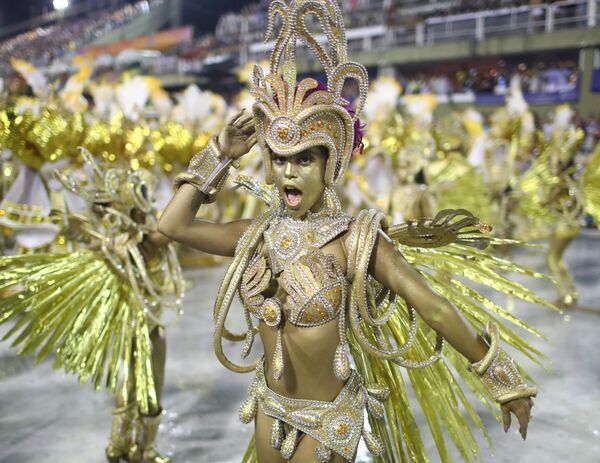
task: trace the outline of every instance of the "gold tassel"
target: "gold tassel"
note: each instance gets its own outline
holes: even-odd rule
[[[348,344],[339,344],[335,351],[333,363],[334,363],[333,367],[335,375],[338,379],[345,381],[349,378],[351,373],[351,369],[349,360],[348,355]]]
[[[383,419],[385,412],[383,404],[378,400],[373,397],[369,396],[367,399],[367,409],[369,413],[378,419]]]
[[[258,401],[254,396],[250,396],[241,406],[239,412],[239,416],[241,423],[247,424],[251,422],[254,418],[256,414],[258,407]]]
[[[272,424],[270,437],[271,443],[272,448],[279,450],[282,446],[284,430],[283,429],[283,423],[279,420],[275,418]]]
[[[273,357],[272,361],[273,375],[275,380],[279,381],[283,375],[284,363],[282,341],[282,327],[279,327],[277,332],[276,347]]]
[[[297,428],[292,428],[288,433],[286,437],[281,446],[281,451],[282,457],[286,460],[291,459],[296,449],[298,432]]]
[[[379,438],[369,431],[363,428],[362,436],[370,453],[374,456],[379,457],[383,455],[383,445]]]

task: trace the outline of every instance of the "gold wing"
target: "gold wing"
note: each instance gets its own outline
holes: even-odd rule
[[[91,381],[97,390],[104,385],[114,394],[121,382],[135,381],[136,399],[142,413],[156,404],[156,393],[151,367],[151,348],[147,318],[139,300],[125,278],[114,270],[101,253],[90,251],[79,251],[74,253],[26,255],[0,258],[0,292],[14,290],[10,296],[2,299],[0,310],[0,323],[13,323],[3,339],[14,338],[12,346],[19,348],[19,355],[35,354],[36,362],[42,362],[51,352],[55,354],[54,366],[77,375],[81,383]]]
[[[370,324],[364,316],[347,332],[351,351],[357,368],[367,383],[378,383],[389,387],[391,394],[385,405],[386,421],[370,420],[371,427],[381,439],[385,449],[384,457],[374,458],[376,462],[429,461],[414,407],[420,407],[443,463],[452,461],[448,447],[449,438],[467,463],[478,461],[478,446],[473,433],[477,428],[487,437],[483,422],[460,385],[466,386],[498,417],[498,407],[490,398],[479,380],[468,371],[465,359],[448,346],[440,356],[442,345],[435,332],[416,316],[414,310],[401,298],[389,295],[382,299],[370,297],[367,287],[367,300],[371,301],[368,313],[385,323]],[[410,234],[411,226],[407,224],[389,228],[398,249],[437,293],[453,303],[471,325],[480,333],[488,320],[495,320],[505,342],[535,362],[544,365],[547,358],[515,330],[517,326],[539,337],[539,332],[519,319],[486,294],[490,291],[526,302],[554,307],[526,287],[507,278],[504,274],[511,273],[536,278],[544,277],[535,271],[493,256],[480,249],[455,242],[461,239],[460,230],[476,233],[473,227],[480,222],[465,210],[460,213],[443,211],[440,217],[412,227],[414,237]],[[364,348],[366,342],[384,352],[403,351],[401,356],[392,358],[371,354]],[[475,243],[501,244],[504,240],[486,238]],[[378,293],[378,283],[371,279],[370,292]],[[356,300],[359,304],[366,299],[357,292]],[[361,275],[352,283],[363,280]]]

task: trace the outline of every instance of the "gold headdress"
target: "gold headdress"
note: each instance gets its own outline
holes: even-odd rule
[[[325,179],[326,185],[333,185],[342,178],[354,147],[355,123],[364,105],[368,88],[368,74],[364,66],[347,60],[347,46],[342,14],[336,2],[332,0],[291,0],[288,5],[284,0],[275,0],[270,4],[265,42],[273,37],[277,15],[281,17],[281,28],[276,38],[270,61],[270,73],[265,77],[260,66],[255,66],[251,91],[256,100],[253,109],[259,144],[265,157],[266,181],[272,183],[271,162],[269,158],[269,149],[280,155],[290,155],[315,146],[324,146],[328,151]],[[316,79],[306,78],[297,84],[296,77],[295,47],[298,40],[305,44],[316,56],[323,66],[327,78],[326,89],[320,89]],[[360,92],[355,113],[351,114],[346,108],[349,104],[342,96],[342,89],[346,79],[355,79],[358,83]],[[305,18],[313,14],[320,23],[329,46],[324,48],[313,33],[308,30]]]
[[[111,207],[128,215],[134,207],[146,213],[153,212],[153,193],[156,187],[156,180],[152,174],[144,169],[135,170],[122,168],[111,168],[104,170],[98,165],[90,152],[82,148],[81,153],[85,162],[93,171],[92,177],[86,186],[79,180],[70,175],[56,171],[55,176],[68,190],[92,204],[99,204],[110,203]]]

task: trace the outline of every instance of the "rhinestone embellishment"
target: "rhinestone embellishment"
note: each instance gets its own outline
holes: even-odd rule
[[[272,123],[270,129],[270,136],[280,144],[286,146],[292,146],[298,143],[300,139],[300,130],[295,121],[288,117],[282,116],[275,119]]]
[[[267,298],[263,304],[262,309],[262,318],[265,323],[269,326],[273,327],[278,325],[281,321],[281,304],[277,299]]]

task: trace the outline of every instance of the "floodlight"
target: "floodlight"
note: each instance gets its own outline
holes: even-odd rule
[[[53,0],[53,5],[55,10],[61,10],[66,9],[69,5],[69,0]]]

